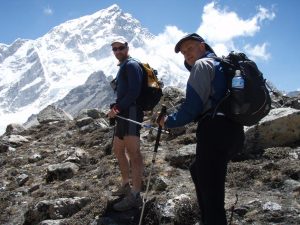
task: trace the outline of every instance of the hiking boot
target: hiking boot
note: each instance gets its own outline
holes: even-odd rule
[[[196,225],[205,225],[200,221],[195,224]]]
[[[119,187],[117,190],[111,192],[113,193],[110,195],[115,196],[123,196],[128,195],[131,191],[131,189],[129,183],[127,183],[124,185]]]
[[[132,193],[130,193],[119,202],[113,205],[113,209],[117,211],[126,211],[133,208],[140,208],[138,207],[142,206],[142,199],[140,195],[141,194],[137,194],[136,198]]]

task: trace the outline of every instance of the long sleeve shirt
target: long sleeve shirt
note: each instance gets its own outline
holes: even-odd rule
[[[212,56],[216,56],[212,53],[206,51],[206,54],[201,58],[197,60],[191,69],[187,84],[186,91],[186,96],[185,100],[181,105],[178,110],[178,111],[168,116],[165,125],[168,128],[173,128],[182,126],[191,122],[198,118],[205,112],[213,107],[225,96],[227,89],[225,76],[220,65],[220,63],[209,57]]]
[[[117,107],[120,111],[127,109],[130,105],[135,104],[141,90],[143,77],[143,72],[137,61],[131,58],[129,58],[121,64],[120,63],[120,68],[117,75],[117,90],[116,88],[117,97],[116,101]]]

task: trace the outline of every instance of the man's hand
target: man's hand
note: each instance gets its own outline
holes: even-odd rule
[[[164,128],[164,125],[167,118],[167,116],[160,116],[162,117],[157,117],[157,121],[156,119],[157,124],[163,128]]]
[[[115,118],[116,116],[119,112],[119,111],[115,103],[111,108],[107,115],[109,118]]]
[[[160,113],[159,114],[156,119],[156,123],[162,128],[164,128],[164,125],[167,118],[166,111],[167,111],[166,106],[162,105],[162,109]]]

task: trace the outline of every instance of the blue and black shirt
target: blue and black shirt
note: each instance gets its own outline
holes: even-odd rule
[[[186,91],[186,96],[185,101],[181,105],[177,112],[170,115],[167,118],[165,125],[168,128],[180,127],[193,121],[198,118],[210,109],[217,105],[217,104],[225,95],[227,91],[226,79],[221,66],[219,62],[215,61],[212,57],[216,55],[207,51],[203,57],[197,60],[191,68],[190,73],[187,84]]]
[[[131,105],[135,104],[141,90],[143,78],[143,72],[137,61],[130,57],[129,58],[120,64],[120,68],[117,75],[117,87],[116,91],[117,95],[116,104],[117,102],[117,108],[121,111],[128,109]]]

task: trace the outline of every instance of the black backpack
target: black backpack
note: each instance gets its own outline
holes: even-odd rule
[[[227,83],[228,91],[226,95],[219,103],[214,110],[214,114],[218,111],[224,112],[225,115],[234,121],[246,126],[251,126],[256,124],[264,117],[268,114],[271,108],[271,100],[269,92],[266,86],[266,81],[257,66],[255,62],[251,60],[243,53],[230,52],[228,56],[220,58],[221,57],[212,57],[216,60],[220,62],[225,74],[227,78]],[[234,90],[232,87],[232,80],[237,70],[241,70],[241,76],[244,78],[243,101],[238,103],[234,94]],[[240,113],[234,113],[233,107],[240,107]]]

